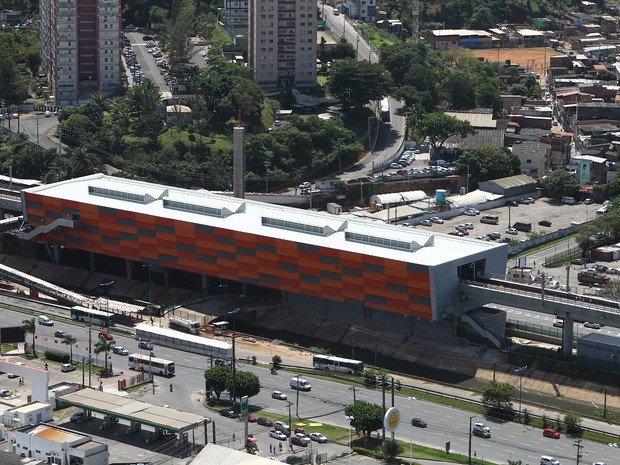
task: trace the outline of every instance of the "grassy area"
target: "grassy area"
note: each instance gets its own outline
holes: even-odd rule
[[[370,41],[374,44],[377,49],[384,45],[394,45],[398,42],[395,37],[385,32],[380,30],[376,27],[374,25],[365,23],[361,28],[362,34],[365,40]]]
[[[208,136],[203,136],[196,133],[189,133],[188,131],[182,130],[173,126],[158,136],[158,140],[162,145],[164,147],[171,147],[178,141],[182,141],[189,145],[197,143],[201,143],[205,145],[210,146],[211,150],[215,151],[219,150],[228,152],[232,151],[232,139],[224,134],[212,134]]]

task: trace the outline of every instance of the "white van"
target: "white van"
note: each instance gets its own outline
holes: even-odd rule
[[[311,385],[307,380],[300,378],[296,377],[292,377],[290,381],[290,386],[292,389],[296,389],[302,391],[310,391],[311,389]]]
[[[38,317],[38,324],[41,325],[48,326],[52,326],[55,324],[54,323],[49,317],[42,315]]]
[[[480,219],[480,223],[492,224],[496,225],[499,224],[499,219],[498,215],[483,215]]]
[[[576,203],[576,201],[574,197],[565,196],[564,198],[563,196],[561,202],[565,204],[571,204],[571,205]]]

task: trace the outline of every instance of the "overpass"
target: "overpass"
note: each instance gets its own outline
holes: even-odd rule
[[[491,302],[502,305],[553,315],[564,319],[562,351],[565,356],[569,356],[572,352],[573,326],[574,321],[585,321],[604,322],[605,325],[620,328],[620,306],[617,302],[595,297],[577,295],[572,293],[554,290],[548,290],[540,287],[496,279],[484,279],[475,281],[461,280],[459,284],[459,309],[463,316],[466,311],[476,308]]]

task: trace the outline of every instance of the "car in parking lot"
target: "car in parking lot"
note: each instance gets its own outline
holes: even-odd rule
[[[276,421],[274,424],[274,429],[275,429],[282,432],[288,436],[289,434],[290,436],[290,426],[286,423],[282,421]]]
[[[497,240],[501,239],[501,234],[497,232],[492,232],[487,234],[487,237],[492,240]]]
[[[412,426],[420,427],[421,428],[425,428],[427,427],[427,423],[423,420],[419,418],[412,418],[411,422]]]
[[[468,230],[464,228],[460,227],[460,225],[456,227],[455,230],[463,234],[464,236],[468,236],[469,234]]]
[[[593,322],[585,322],[583,325],[584,327],[592,329],[601,329],[601,325],[599,323]]]
[[[552,222],[548,220],[542,220],[538,222],[538,225],[546,227],[550,227],[552,226]]]
[[[309,182],[303,182],[298,186],[300,190],[301,189],[310,189],[311,187],[311,183]]]
[[[507,228],[505,231],[506,234],[516,235],[518,234],[518,230],[514,228]]]
[[[555,439],[560,439],[560,433],[551,428],[546,428],[544,429],[543,430],[543,436]]]
[[[129,351],[125,348],[121,346],[114,346],[112,350],[114,354],[123,355],[125,355],[124,356],[129,354]]]
[[[152,40],[154,39],[153,36],[149,35],[144,35],[142,38],[142,40],[149,41],[147,40]]]
[[[61,367],[61,372],[68,372],[75,371],[76,369],[76,367],[74,365],[70,364],[63,364]]]
[[[219,411],[220,415],[229,418],[237,418],[239,415],[234,410],[228,409],[227,409]]]
[[[327,442],[327,438],[321,433],[317,432],[312,432],[314,433],[310,433],[309,438],[313,441],[315,441],[319,443],[325,443]]]
[[[589,205],[594,203],[594,200],[591,198],[587,198],[584,200],[584,204]]]
[[[431,216],[430,221],[437,224],[444,224],[444,220],[438,217],[432,217]]]
[[[56,332],[55,330],[54,336],[58,338],[63,338],[67,335],[66,334],[65,332],[61,330],[57,330]]]
[[[284,441],[285,440],[287,440],[288,436],[282,432],[277,430],[270,430],[268,434],[269,437]]]
[[[516,201],[507,201],[506,205],[509,206],[514,207],[518,207],[519,205],[520,204]]]
[[[455,229],[455,230],[448,232],[449,235],[458,236],[463,237],[464,236],[463,232],[460,231]]]
[[[297,445],[299,446],[306,447],[311,441],[311,439],[299,433],[294,435],[291,438],[291,444]]]
[[[51,117],[51,112],[48,110],[46,110],[44,114],[45,117],[47,118]]]
[[[603,265],[597,264],[593,266],[593,267],[595,271],[601,273],[605,273],[608,271],[608,267]]]
[[[4,389],[0,389],[0,397],[9,397],[11,395],[11,391],[9,390]]]
[[[78,424],[84,422],[85,418],[85,414],[82,412],[77,412],[73,414],[72,414],[70,418],[70,421]]]
[[[259,417],[256,422],[258,425],[272,427],[273,425],[273,421],[265,417]]]
[[[273,391],[272,394],[272,398],[280,400],[287,400],[287,396],[286,394],[281,392],[282,391]]]
[[[391,169],[401,169],[404,167],[401,164],[397,163],[391,163],[390,166]]]
[[[420,225],[428,226],[432,226],[433,222],[431,220],[425,219],[420,222]]]

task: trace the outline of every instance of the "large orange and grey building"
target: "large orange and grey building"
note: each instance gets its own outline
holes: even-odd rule
[[[446,318],[458,300],[458,283],[461,278],[504,275],[507,246],[358,219],[349,216],[312,212],[199,191],[193,191],[98,174],[23,190],[24,219],[35,228],[28,234],[34,241],[59,244],[63,247],[125,260],[128,274],[145,264],[195,274],[205,281],[211,277],[244,283],[253,287],[279,290],[285,303],[295,311],[345,323],[366,324],[402,330],[402,316],[434,321]]]

